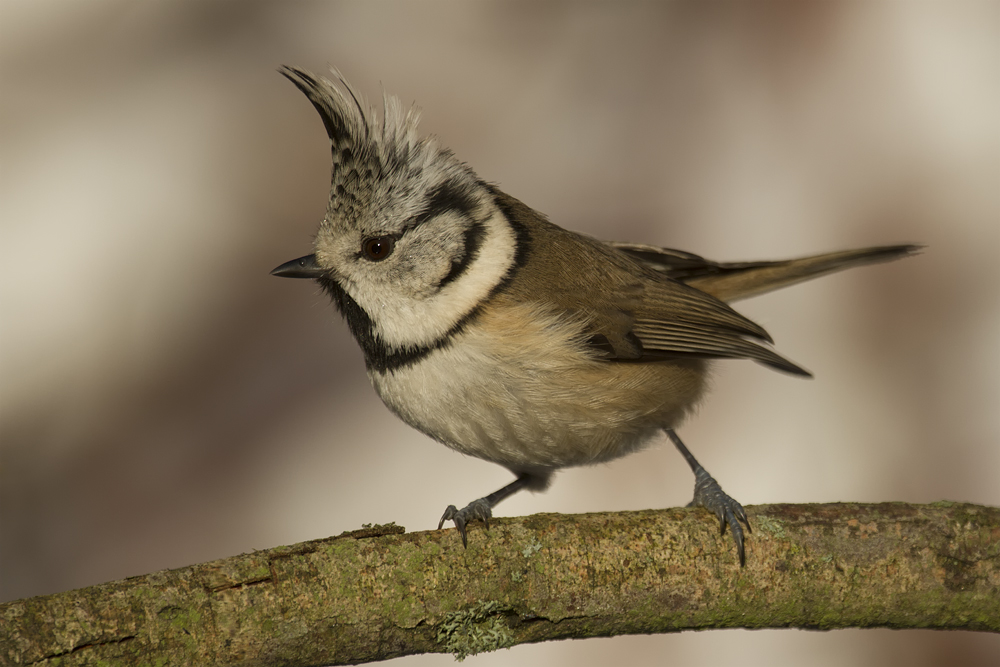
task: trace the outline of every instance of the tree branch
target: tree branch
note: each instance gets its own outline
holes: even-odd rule
[[[719,538],[717,520],[703,510],[676,509],[582,515],[543,515],[495,520],[489,532],[473,525],[467,550],[453,529],[405,534],[400,526],[378,526],[329,538],[0,605],[0,660],[16,665],[168,664],[301,666],[366,662],[422,652],[452,652],[459,656],[527,642],[709,628],[803,628],[888,627],[1000,631],[1000,508],[953,503],[925,505],[887,504],[765,505],[746,508],[755,532],[748,539],[747,568],[739,569],[730,537]]]

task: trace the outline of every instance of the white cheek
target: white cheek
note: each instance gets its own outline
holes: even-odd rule
[[[374,331],[390,347],[419,347],[433,344],[443,337],[451,328],[488,296],[491,290],[501,282],[514,262],[516,250],[516,237],[514,231],[501,213],[496,209],[484,223],[485,235],[477,256],[462,275],[429,298],[414,299],[410,291],[368,290],[355,286],[356,292],[351,295],[369,314],[373,322]]]

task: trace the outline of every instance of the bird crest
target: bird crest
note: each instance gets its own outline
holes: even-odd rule
[[[467,175],[470,170],[459,162],[448,149],[442,148],[434,137],[421,137],[418,131],[419,111],[415,106],[405,109],[396,96],[384,94],[382,116],[334,69],[334,81],[291,67],[282,67],[279,71],[306,95],[321,116],[330,141],[332,156],[331,195],[326,223],[351,223],[367,212],[387,207],[390,201],[412,201],[417,185],[426,186],[454,175],[455,168]]]

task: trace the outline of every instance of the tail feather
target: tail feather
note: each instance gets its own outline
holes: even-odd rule
[[[919,252],[923,246],[917,245],[884,246],[836,252],[791,260],[730,263],[713,262],[692,254],[649,246],[615,243],[614,246],[645,265],[724,301],[729,302],[751,297],[851,267],[896,260]]]

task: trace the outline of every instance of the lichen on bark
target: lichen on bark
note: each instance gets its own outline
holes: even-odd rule
[[[578,515],[544,515],[494,520],[489,531],[473,525],[467,550],[453,529],[406,534],[397,526],[370,526],[338,536],[0,605],[0,663],[13,665],[184,664],[301,666],[366,662],[422,652],[450,652],[459,657],[525,642],[710,628],[806,628],[883,627],[1000,631],[1000,509],[952,502],[928,505],[843,503],[824,505],[774,505],[746,507],[755,530],[748,540],[747,566],[740,569],[730,540],[719,536],[717,520],[702,509],[683,509]]]

